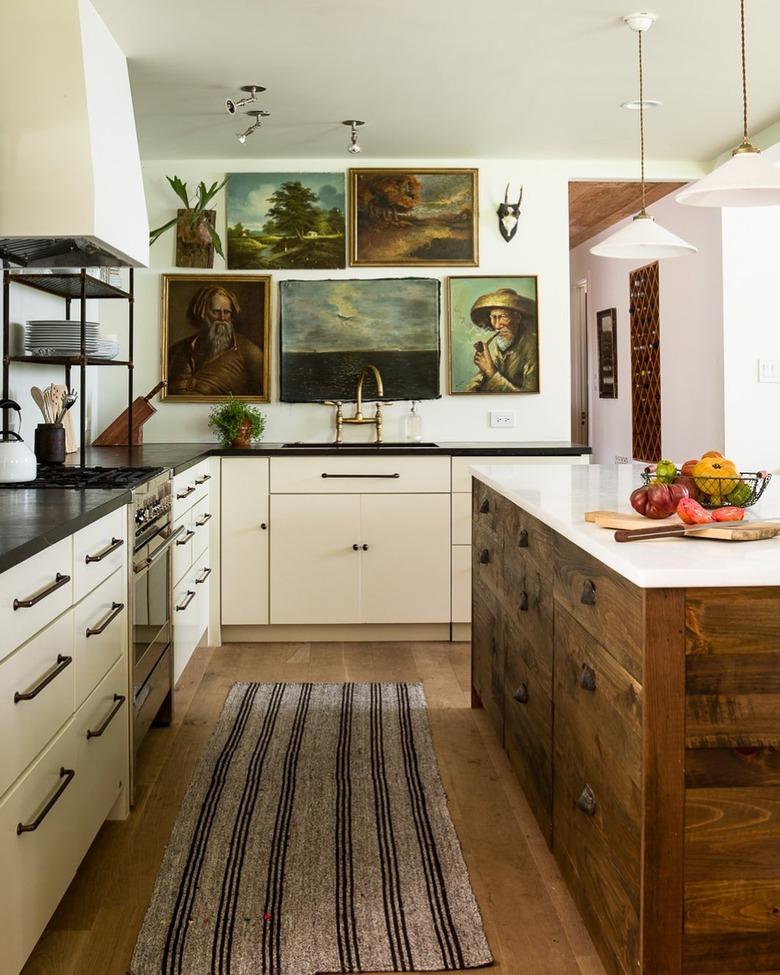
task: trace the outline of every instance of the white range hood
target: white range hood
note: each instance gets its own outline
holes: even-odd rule
[[[0,47],[0,254],[33,266],[149,265],[148,222],[126,59],[89,0],[23,0],[4,3]]]

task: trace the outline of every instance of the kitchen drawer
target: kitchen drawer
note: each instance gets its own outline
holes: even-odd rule
[[[502,525],[504,548],[504,561],[506,566],[522,570],[527,567],[531,567],[546,578],[553,579],[553,555],[554,533],[549,527],[514,504],[509,504]]]
[[[76,708],[82,703],[112,666],[125,654],[128,627],[126,585],[125,575],[120,569],[74,608],[75,634],[74,647]]]
[[[553,580],[543,573],[536,561],[513,561],[505,546],[503,556],[503,582],[500,598],[503,608],[503,616],[511,622],[516,630],[545,658],[551,661],[553,652]]]
[[[195,533],[192,539],[192,557],[193,561],[197,560],[209,546],[209,541],[212,516],[210,509],[210,497],[204,497],[194,505],[191,512],[192,516],[191,530]]]
[[[0,660],[71,606],[73,599],[72,567],[73,561],[73,536],[69,536],[0,575]],[[21,606],[18,602],[35,600],[33,606]]]
[[[0,665],[0,782],[0,796],[70,718],[74,708],[74,631],[73,612],[69,611],[51,624]],[[14,699],[18,693],[33,693],[39,686],[39,691],[32,699]]]
[[[121,508],[77,532],[73,537],[73,601],[77,602],[116,570],[125,564],[127,532],[127,508]]]
[[[452,544],[457,545],[471,544],[471,534],[472,530],[471,517],[471,509],[472,499],[471,494],[459,493],[452,495],[452,512],[451,535]]]
[[[471,562],[472,554],[470,545],[453,545],[451,549],[452,623],[469,623],[471,619]]]
[[[270,493],[296,494],[305,493],[328,494],[406,493],[450,493],[450,473],[449,458],[441,456],[410,457],[396,456],[372,457],[319,456],[313,457],[270,458]]]
[[[569,464],[588,463],[588,455],[573,456],[452,456],[452,492],[472,492],[472,475],[470,470],[471,466],[500,466],[552,464]]]
[[[210,581],[207,576],[203,583],[197,583],[196,579],[203,576],[203,569],[207,567],[205,557],[189,570],[174,588],[173,597],[174,683],[178,680],[186,665],[204,633],[208,622],[208,612]]]
[[[504,497],[482,482],[477,481],[472,497],[472,525],[473,529],[477,528],[502,537],[505,529],[509,511],[514,506]]]
[[[192,524],[192,511],[190,509],[172,525],[175,532],[179,527],[184,529],[178,536],[172,547],[172,577],[174,585],[178,584],[191,567],[193,559],[193,541],[195,537],[195,530]]]
[[[501,595],[503,584],[503,567],[502,548],[500,537],[488,529],[483,529],[479,526],[475,526],[473,530],[472,561],[472,577],[497,598]]]
[[[207,459],[180,473],[175,475],[172,482],[172,516],[175,522],[183,514],[208,495],[211,477],[210,470],[210,461]]]
[[[560,535],[555,535],[555,598],[595,639],[599,641],[636,680],[642,682],[642,658],[644,615],[644,602],[641,590]]]
[[[499,741],[503,741],[504,707],[504,650],[499,629],[498,603],[495,595],[481,585],[476,577],[472,589],[472,683],[492,724],[498,735]]]
[[[193,580],[197,596],[196,604],[198,609],[198,621],[199,639],[208,627],[209,617],[210,589],[212,572],[208,551],[202,553],[194,566],[193,573]]]

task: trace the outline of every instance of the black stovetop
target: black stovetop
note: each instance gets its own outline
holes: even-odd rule
[[[103,488],[130,489],[148,480],[164,469],[159,467],[127,468],[92,467],[74,467],[52,464],[38,464],[36,480],[11,483],[0,483],[0,488],[39,488],[70,489]]]

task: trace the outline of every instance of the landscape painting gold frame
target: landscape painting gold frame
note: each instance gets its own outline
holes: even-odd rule
[[[271,276],[250,274],[211,274],[161,274],[161,353],[162,363],[161,378],[167,382],[160,398],[173,402],[224,402],[233,394],[249,402],[270,403],[270,312]],[[238,320],[233,322],[234,329],[243,339],[241,344],[251,350],[253,359],[258,359],[255,350],[245,344],[247,339],[256,346],[262,357],[260,368],[251,377],[252,381],[249,391],[228,390],[210,393],[176,392],[170,376],[171,359],[176,361],[177,355],[171,356],[171,349],[197,337],[197,332],[186,315],[191,302],[201,289],[214,286],[223,288],[235,296],[241,309]]]
[[[350,265],[357,266],[479,266],[478,170],[474,168],[403,168],[349,169],[349,243]],[[414,216],[414,206],[426,203],[427,214]],[[410,181],[404,186],[403,179]]]

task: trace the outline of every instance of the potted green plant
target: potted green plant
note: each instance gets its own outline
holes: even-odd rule
[[[150,232],[150,247],[167,230],[176,225],[176,267],[212,267],[214,249],[224,259],[223,249],[220,238],[215,228],[215,210],[209,209],[208,204],[227,183],[229,176],[220,183],[214,182],[209,188],[202,180],[198,185],[195,197],[192,202],[186,183],[176,177],[166,177],[172,189],[184,204],[184,208],[177,211],[177,216],[158,228]]]
[[[223,447],[248,448],[252,441],[261,439],[265,426],[265,416],[242,399],[230,396],[226,401],[212,408],[208,420],[209,427],[213,430],[221,442]]]

